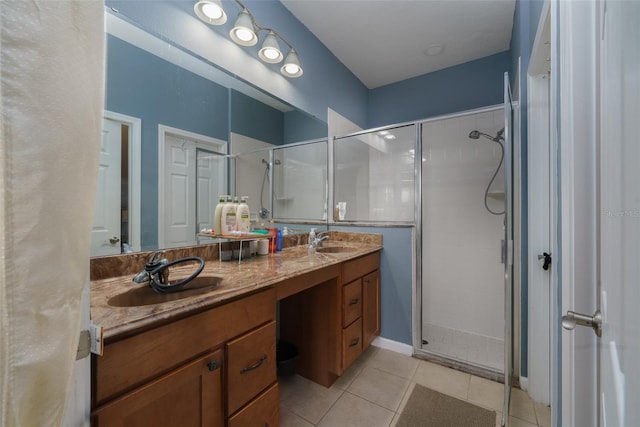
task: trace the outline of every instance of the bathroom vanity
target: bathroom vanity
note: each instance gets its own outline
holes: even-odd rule
[[[287,248],[283,252],[248,260],[240,264],[208,260],[203,275],[219,278],[211,288],[192,295],[144,305],[138,298],[129,305],[118,296],[131,291],[131,275],[92,280],[92,320],[105,327],[105,346],[103,356],[92,356],[92,426],[130,425],[235,426],[278,426],[279,400],[276,370],[276,305],[280,302],[279,325],[280,338],[295,344],[299,350],[296,373],[328,387],[344,372],[371,342],[380,331],[380,297],[379,266],[381,243],[343,242],[333,240],[320,252],[308,255],[306,245]]]

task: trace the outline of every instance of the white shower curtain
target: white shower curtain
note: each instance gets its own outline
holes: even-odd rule
[[[66,1],[2,0],[0,4],[0,400],[0,426],[60,426],[71,379],[80,328],[82,289],[87,279],[91,225],[93,218],[103,104],[104,71],[104,6],[102,1]]]

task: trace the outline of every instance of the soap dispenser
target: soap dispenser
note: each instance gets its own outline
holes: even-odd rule
[[[220,195],[219,202],[216,207],[214,212],[213,225],[214,235],[221,235],[223,230],[221,222],[222,214],[222,210],[226,202],[226,195]]]
[[[250,216],[250,210],[248,204],[247,205],[248,197],[244,195],[241,199],[241,202],[238,206],[236,210],[236,230],[247,233],[251,230]]]
[[[235,230],[236,224],[236,206],[232,202],[231,196],[227,196],[226,201],[222,209],[221,218],[221,230],[223,235],[228,235],[232,234],[231,232]]]
[[[315,228],[311,228],[308,238],[308,252],[310,253],[314,253],[315,251],[314,241],[316,237]]]

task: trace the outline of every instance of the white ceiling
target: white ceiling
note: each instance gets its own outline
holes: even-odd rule
[[[370,89],[467,62],[510,49],[515,0],[280,0],[284,5],[350,70]],[[445,48],[440,55],[428,56],[423,52],[432,45],[441,45]]]

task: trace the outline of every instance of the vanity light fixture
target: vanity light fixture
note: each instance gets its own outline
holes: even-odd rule
[[[194,6],[194,10],[197,16],[203,21],[209,24],[214,25],[221,25],[227,22],[227,16],[222,7],[220,0],[199,0]]]
[[[261,26],[246,7],[240,0],[235,0],[242,8],[229,34],[231,38],[236,44],[247,47],[257,45],[259,38],[259,33],[264,30],[266,34],[257,56],[265,63],[274,64],[280,63],[285,58],[284,63],[280,70],[283,75],[290,78],[295,78],[301,76],[303,72],[296,50],[283,36],[273,29]],[[222,25],[226,23],[227,17],[222,7],[220,0],[199,0],[194,6],[195,14],[204,22],[211,25]],[[278,38],[289,48],[286,58],[280,48]]]

